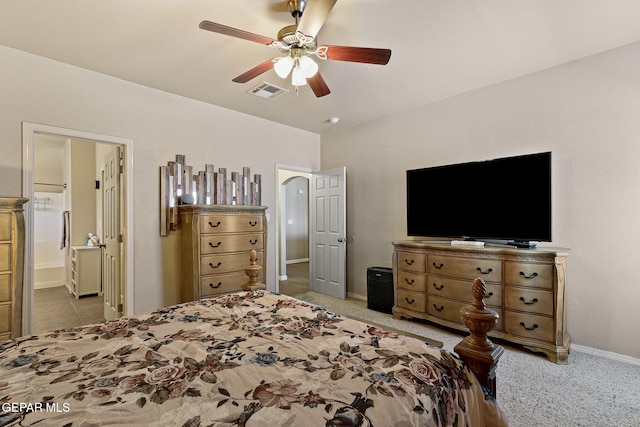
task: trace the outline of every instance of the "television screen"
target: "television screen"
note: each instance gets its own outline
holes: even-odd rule
[[[483,161],[417,169],[407,171],[407,232],[409,236],[415,236],[517,241],[551,241],[551,152],[541,153]]]

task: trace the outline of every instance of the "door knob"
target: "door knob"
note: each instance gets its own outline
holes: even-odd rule
[[[345,241],[343,238],[338,238],[338,242],[341,243]]]

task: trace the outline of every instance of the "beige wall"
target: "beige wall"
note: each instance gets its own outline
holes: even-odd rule
[[[206,162],[233,171],[242,171],[243,166],[252,167],[252,173],[263,174],[263,203],[272,214],[275,210],[275,163],[282,163],[319,170],[320,139],[318,135],[134,84],[0,46],[0,94],[2,101],[0,105],[0,196],[14,196],[22,193],[22,144],[21,127],[23,121],[133,139],[134,171],[134,248],[135,270],[134,312],[140,312],[175,303],[180,295],[176,285],[176,263],[163,259],[178,254],[172,247],[175,235],[164,239],[159,236],[158,193],[159,166],[164,165],[178,153],[186,155],[187,163],[202,171]],[[275,256],[269,256],[267,286],[275,289]],[[268,254],[275,254],[275,236],[268,234]],[[237,96],[249,96],[239,87]],[[267,102],[257,98],[255,102]]]
[[[574,343],[640,359],[640,319],[637,309],[640,293],[636,264],[640,258],[640,166],[640,42],[622,48],[442,101],[396,116],[384,118],[352,129],[336,130],[322,137],[322,165],[324,169],[345,164],[348,170],[348,229],[354,240],[348,250],[348,292],[366,295],[366,268],[374,265],[391,266],[392,241],[406,238],[405,175],[407,169],[551,150],[553,154],[553,245],[572,249],[568,260],[568,327]]]

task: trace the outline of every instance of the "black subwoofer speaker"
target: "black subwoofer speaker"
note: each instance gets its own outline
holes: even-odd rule
[[[392,269],[384,267],[371,267],[367,269],[367,307],[372,310],[391,314],[394,301],[393,278]]]

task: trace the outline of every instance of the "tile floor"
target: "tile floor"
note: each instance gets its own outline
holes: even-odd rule
[[[45,330],[66,328],[101,322],[104,322],[103,307],[103,300],[102,296],[88,296],[77,299],[69,292],[65,286],[34,290],[35,305],[34,303],[34,333],[39,333]]]

